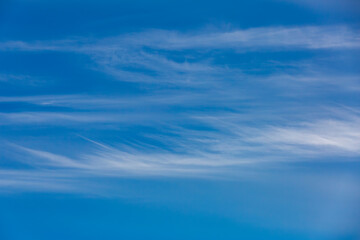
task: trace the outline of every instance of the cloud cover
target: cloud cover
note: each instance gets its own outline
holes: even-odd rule
[[[106,93],[89,93],[4,96],[0,97],[0,105],[18,106],[19,110],[7,110],[0,112],[0,127],[7,129],[18,127],[28,131],[29,127],[55,129],[65,129],[73,141],[85,140],[89,143],[73,156],[24,144],[16,140],[3,142],[14,142],[13,150],[25,158],[33,159],[23,165],[35,169],[30,174],[40,171],[47,178],[54,169],[64,175],[68,181],[76,181],[81,176],[103,176],[214,177],[225,176],[233,167],[298,162],[326,161],[333,156],[353,161],[360,155],[360,119],[357,106],[348,101],[341,105],[334,106],[327,101],[335,96],[356,94],[360,88],[358,73],[331,72],[320,64],[333,64],[332,59],[305,61],[259,61],[256,68],[232,59],[231,55],[261,54],[269,52],[328,51],[359,50],[360,36],[356,30],[346,26],[300,26],[295,27],[269,27],[222,31],[212,30],[185,32],[162,30],[152,30],[99,39],[73,38],[61,40],[29,42],[11,41],[0,43],[0,50],[4,52],[31,52],[37,54],[44,52],[72,53],[89,57],[94,64],[90,69],[110,75],[115,81],[135,83],[140,90],[119,95],[109,87]],[[92,138],[93,132],[84,135],[88,129],[99,132],[111,130],[116,135],[121,128],[134,128],[139,139],[128,141],[112,141],[112,146]],[[23,174],[24,169],[15,170],[10,168],[2,171],[7,177],[2,179],[3,183],[9,183]],[[8,83],[16,75],[2,74],[2,81]],[[60,176],[59,185],[64,180]]]

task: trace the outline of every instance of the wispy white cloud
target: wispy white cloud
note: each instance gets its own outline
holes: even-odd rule
[[[80,135],[78,136],[89,143],[89,146],[68,157],[65,153],[56,153],[42,149],[33,148],[12,144],[5,146],[18,154],[17,161],[28,166],[27,168],[5,169],[1,170],[0,184],[3,189],[20,188],[30,188],[33,184],[34,189],[45,190],[54,185],[53,189],[74,191],[95,178],[102,177],[118,178],[129,177],[149,177],[236,178],[249,174],[259,167],[268,165],[301,161],[332,161],[328,158],[337,157],[338,161],[350,160],[355,162],[360,153],[360,119],[358,112],[349,110],[333,110],[334,114],[324,118],[291,122],[278,121],[274,123],[260,124],[256,128],[243,123],[253,118],[246,119],[246,115],[216,116],[203,115],[195,118],[205,126],[212,126],[213,130],[198,130],[181,126],[173,126],[163,134],[149,135],[143,136],[162,143],[153,145],[149,142],[129,143],[118,144],[113,142],[109,145]]]
[[[341,116],[317,120],[286,123],[263,124],[255,128],[242,123],[243,119],[241,115],[234,115],[230,118],[217,116],[209,117],[196,117],[205,124],[213,126],[216,131],[197,130],[175,126],[165,135],[147,136],[161,142],[172,150],[156,146],[147,147],[145,143],[142,149],[128,145],[121,145],[117,147],[112,147],[81,136],[85,140],[96,145],[95,151],[91,151],[82,155],[76,160],[46,152],[22,147],[18,147],[18,149],[46,160],[48,165],[57,165],[61,167],[81,168],[91,170],[116,170],[116,169],[138,173],[155,172],[161,174],[186,171],[205,170],[210,167],[214,167],[282,161],[286,158],[295,161],[304,161],[299,156],[309,158],[316,158],[320,156],[360,156],[360,118],[357,113],[346,113]]]
[[[48,192],[89,193],[93,192],[91,188],[90,189],[87,182],[82,180],[81,173],[77,172],[66,171],[62,171],[58,169],[0,169],[0,193],[8,193],[14,192],[14,190],[22,191],[41,192]],[[91,183],[94,188],[97,183]],[[97,193],[99,193],[99,188],[97,188]]]
[[[122,81],[139,82],[153,84],[172,84],[188,86],[197,86],[218,88],[223,79],[231,80],[235,82],[246,79],[254,79],[259,78],[248,74],[244,74],[243,69],[222,64],[215,64],[209,56],[204,56],[204,53],[221,49],[230,49],[237,51],[260,51],[265,50],[279,51],[293,49],[347,49],[359,48],[360,36],[356,30],[346,26],[300,26],[296,27],[269,27],[222,31],[211,30],[183,33],[174,31],[158,30],[151,30],[138,33],[126,34],[111,38],[97,39],[76,38],[67,40],[27,42],[0,42],[0,51],[50,51],[73,52],[88,55],[96,64],[95,69],[111,75],[117,79]],[[338,76],[338,79],[322,73],[316,75],[312,72],[307,73],[299,69],[300,74],[290,74],[286,72],[277,72],[270,76],[263,76],[263,78],[273,81],[300,79],[308,82],[319,81],[345,86],[349,90],[359,90],[358,76],[347,76],[344,85],[344,76]],[[179,52],[182,60],[175,60]],[[186,54],[186,50],[192,50],[192,54]]]
[[[92,123],[125,123],[142,123],[148,121],[157,121],[158,116],[154,116],[154,114],[149,112],[145,113],[136,112],[134,113],[106,113],[102,112],[98,113],[94,112],[55,112],[20,112],[0,113],[0,125],[32,124],[45,124],[56,125],[58,126],[71,124]],[[161,113],[165,116],[167,113]]]
[[[81,38],[46,42],[37,41],[39,42],[30,43],[18,41],[4,42],[0,44],[0,50],[7,50],[37,51],[41,50],[62,51],[82,51],[95,53],[98,52],[108,52],[127,49],[131,47],[148,47],[156,49],[178,50],[202,48],[201,49],[235,48],[249,50],[272,47],[286,48],[290,47],[297,48],[324,49],[329,48],[356,48],[360,47],[359,40],[359,34],[355,31],[345,26],[300,26],[298,27],[269,27],[222,31],[202,31],[190,33],[180,33],[175,31],[157,30],[152,30],[140,33],[126,34],[118,37],[108,38],[100,40],[85,40]]]
[[[144,33],[140,36],[136,34],[128,36],[127,39],[132,40],[134,44],[143,45],[160,49],[174,49],[172,50],[203,48],[201,49],[212,48],[233,48],[242,49],[246,51],[262,48],[266,48],[270,47],[275,48],[306,48],[315,49],[338,48],[359,48],[359,35],[354,31],[344,26],[326,27],[311,26],[309,27],[277,27],[255,28],[240,30],[235,30],[223,32],[204,32],[189,34],[181,34],[176,32],[162,31],[151,31]]]
[[[205,177],[220,171],[219,167],[223,167],[235,165],[246,164],[250,162],[240,160],[232,161],[224,159],[209,158],[204,156],[191,156],[187,154],[175,154],[167,151],[153,152],[140,152],[135,149],[131,149],[123,150],[111,147],[87,138],[84,138],[96,146],[90,153],[81,154],[75,158],[70,158],[62,155],[15,145],[12,146],[19,151],[29,154],[32,161],[22,161],[22,163],[45,170],[57,168],[59,172],[70,173],[76,178],[77,172],[79,175],[96,176],[108,176],[113,177],[136,176],[165,176],[170,177],[182,176]]]
[[[31,157],[32,161],[22,162],[40,171],[8,170],[0,180],[0,184],[9,185],[33,184],[37,186],[48,180],[62,187],[82,176],[103,176],[120,177],[124,176],[199,177],[225,176],[235,168],[266,163],[315,160],[330,156],[347,157],[358,157],[360,153],[360,118],[358,112],[317,115],[310,116],[314,109],[308,106],[302,106],[302,102],[294,104],[296,110],[287,110],[291,105],[267,103],[279,99],[286,94],[307,94],[311,91],[297,91],[315,83],[325,84],[352,91],[360,90],[359,77],[354,75],[344,77],[297,66],[296,73],[282,69],[270,74],[246,74],[238,67],[215,63],[206,53],[217,49],[230,49],[237,52],[272,50],[280,51],[292,49],[354,49],[360,47],[360,35],[354,30],[345,26],[316,27],[274,27],[224,31],[204,31],[185,33],[172,31],[154,30],[98,40],[80,39],[44,42],[0,42],[0,51],[50,51],[73,52],[89,56],[96,64],[96,69],[107,73],[122,81],[158,84],[159,89],[144,94],[119,97],[108,95],[63,95],[0,97],[0,103],[29,103],[37,106],[32,108],[0,112],[0,125],[75,126],[77,131],[84,125],[96,128],[111,123],[117,127],[146,125],[164,130],[147,137],[162,144],[151,146],[147,141],[113,146],[84,137],[93,146],[83,150],[76,156],[72,157],[42,149],[20,146],[15,147],[16,151]],[[265,91],[270,97],[265,96],[261,88],[272,88],[279,92]],[[289,83],[300,84],[303,88],[295,87],[292,92]],[[180,107],[187,111],[168,111]],[[188,123],[203,127],[200,131]],[[180,51],[182,61],[175,58]],[[219,109],[205,111],[201,107]],[[51,173],[55,171],[59,174],[51,178]],[[192,54],[186,55],[187,50],[192,50]],[[23,172],[30,173],[22,177]],[[173,87],[170,91],[168,85]]]
[[[305,153],[307,150],[313,154],[328,155],[337,154],[344,155],[349,154],[357,156],[360,154],[360,117],[355,117],[351,119],[341,120],[325,119],[327,120],[319,120],[312,122],[305,122],[296,126],[282,127],[270,127],[251,140],[257,142],[274,149],[283,149],[288,152],[295,149],[294,153]]]
[[[227,133],[227,137],[222,138],[213,145],[213,148],[222,149],[236,153],[249,152],[266,154],[263,159],[270,158],[272,162],[273,158],[280,159],[287,158],[295,161],[307,158],[316,158],[322,156],[359,156],[360,152],[360,118],[357,113],[341,112],[339,115],[330,117],[310,120],[294,121],[278,121],[272,124],[265,124],[257,128],[242,124],[240,120],[241,116],[228,119],[219,117],[206,118],[203,120],[213,125],[221,127],[223,131]]]

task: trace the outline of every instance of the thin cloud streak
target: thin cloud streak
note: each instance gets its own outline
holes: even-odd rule
[[[324,157],[346,157],[341,160],[355,161],[360,154],[360,118],[356,112],[348,112],[336,118],[321,119],[304,122],[292,122],[292,126],[270,125],[265,125],[255,128],[241,125],[241,118],[227,117],[196,117],[202,120],[205,125],[212,125],[217,131],[196,130],[173,126],[172,135],[167,135],[146,136],[162,142],[165,147],[139,143],[143,148],[132,145],[114,143],[110,146],[81,135],[77,135],[90,144],[89,148],[83,149],[74,156],[70,157],[57,153],[12,144],[8,145],[21,157],[16,160],[29,167],[25,169],[5,168],[1,170],[0,184],[2,189],[10,189],[19,188],[44,190],[51,189],[55,191],[74,191],[95,178],[159,177],[196,178],[223,178],[236,179],[262,166],[293,162],[324,161]]]
[[[201,31],[190,33],[182,33],[173,31],[153,30],[137,33],[120,35],[116,37],[101,39],[84,39],[78,38],[53,41],[39,41],[31,43],[23,42],[6,42],[0,43],[0,51],[48,51],[71,52],[89,56],[97,64],[93,69],[108,74],[121,81],[136,82],[152,84],[172,84],[185,86],[206,87],[219,87],[219,81],[225,79],[235,81],[242,79],[256,79],[256,77],[244,73],[242,69],[232,67],[222,64],[214,64],[210,58],[202,55],[205,51],[213,51],[219,49],[231,49],[237,51],[261,51],[270,49],[274,51],[287,51],[291,49],[355,49],[360,47],[360,35],[357,31],[345,26],[305,26],[301,27],[278,27],[256,28],[242,30],[220,31]],[[289,76],[286,72],[279,72],[271,76],[264,76],[264,79],[274,80],[279,79],[295,80],[300,79],[312,81],[321,81],[330,77],[323,73],[316,76],[312,73],[308,75],[301,73]],[[173,55],[188,50],[193,50],[201,55],[196,58],[193,53],[189,60],[175,61]],[[350,84],[341,84],[349,90],[359,91],[358,78],[350,76],[349,80],[345,80]],[[334,79],[333,83],[338,83],[338,79]]]
[[[243,30],[220,31],[189,33],[185,34],[174,31],[156,30],[152,30],[140,33],[127,34],[122,36],[104,39],[99,41],[93,40],[85,40],[80,38],[45,42],[41,41],[30,43],[19,41],[6,42],[0,43],[0,50],[39,51],[63,51],[96,52],[103,52],[132,47],[142,47],[144,46],[156,49],[178,50],[202,48],[201,49],[211,48],[215,49],[224,48],[245,48],[249,50],[260,48],[276,47],[283,48],[291,47],[296,48],[321,49],[342,48],[360,48],[359,38],[359,34],[346,26],[304,26],[302,27],[272,27],[254,28]]]

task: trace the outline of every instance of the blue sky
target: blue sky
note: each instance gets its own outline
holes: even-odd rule
[[[173,1],[82,1],[4,0],[0,5],[0,239],[278,239],[360,239],[360,67],[360,4],[354,0],[337,0]]]

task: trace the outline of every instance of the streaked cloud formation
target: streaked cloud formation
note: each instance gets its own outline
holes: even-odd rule
[[[22,240],[30,238],[39,240],[88,239],[262,239],[293,240],[316,239],[360,239],[360,160],[360,10],[358,0],[269,0],[225,1],[191,0],[173,1],[153,0],[87,1],[10,0],[0,2],[0,239]]]
[[[1,179],[2,185],[23,185],[26,177],[33,178],[36,186],[42,181],[62,185],[64,181],[76,181],[83,176],[101,177],[147,176],[170,177],[223,177],[236,168],[294,162],[327,161],[328,157],[336,156],[345,161],[352,161],[360,156],[360,119],[358,106],[350,101],[340,101],[335,105],[328,100],[336,96],[357,94],[360,88],[357,72],[330,71],[329,66],[337,62],[330,58],[318,58],[289,61],[269,59],[250,64],[238,57],[271,52],[357,51],[360,47],[360,36],[358,31],[346,26],[299,26],[295,27],[272,27],[222,30],[210,29],[194,32],[183,32],[163,30],[152,30],[99,39],[71,38],[61,40],[28,42],[20,41],[9,41],[0,43],[0,51],[5,52],[29,52],[40,55],[44,52],[81,55],[88,57],[91,62],[90,70],[111,76],[111,80],[104,80],[103,86],[112,81],[128,82],[136,84],[136,91],[119,94],[108,89],[107,93],[86,93],[36,95],[32,94],[5,96],[0,96],[0,104],[20,107],[0,112],[0,126],[7,128],[19,127],[26,130],[30,127],[51,129],[55,128],[64,129],[73,141],[85,140],[85,146],[71,154],[49,146],[41,148],[20,141],[15,137],[9,140],[2,138],[3,144],[21,156],[19,163],[23,165],[21,169],[4,168]],[[120,129],[135,129],[136,139],[112,141],[110,145],[100,140],[102,131],[112,131],[114,135],[119,134]],[[31,76],[7,73],[1,75],[1,81],[7,83],[13,80],[26,81]]]
[[[157,49],[172,50],[199,49],[217,49],[230,48],[248,51],[271,47],[283,49],[290,48],[320,49],[343,48],[359,48],[359,33],[355,30],[345,26],[306,26],[304,27],[275,27],[253,28],[242,30],[233,30],[223,31],[215,29],[209,29],[197,32],[181,33],[176,31],[156,30],[151,30],[139,33],[124,34],[117,37],[107,38],[98,40],[94,39],[85,39],[79,38],[44,42],[40,41],[28,43],[28,42],[17,41],[3,42],[0,46],[2,50],[42,51],[46,50],[53,51],[112,51],[124,48],[137,47],[148,47]]]

